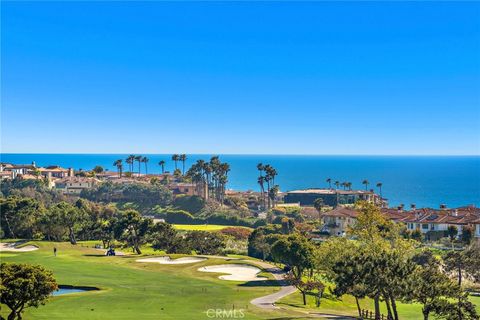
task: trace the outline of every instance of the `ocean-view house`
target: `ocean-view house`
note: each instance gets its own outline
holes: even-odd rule
[[[430,238],[436,238],[444,236],[449,226],[453,225],[457,227],[458,234],[461,234],[464,227],[467,226],[474,226],[474,230],[478,229],[478,225],[480,218],[480,209],[471,206],[452,209],[441,208],[440,210],[428,208],[414,209],[405,213],[405,217],[400,220],[406,224],[408,230],[419,230]]]
[[[49,166],[45,168],[37,168],[41,175],[46,178],[57,178],[61,179],[66,177],[68,176],[72,177],[74,176],[74,172],[72,168],[66,169],[59,166]]]
[[[422,233],[427,240],[436,240],[443,237],[447,237],[447,231],[450,226],[456,226],[459,237],[462,233],[464,228],[468,226],[472,227],[475,236],[480,242],[480,209],[472,206],[467,206],[451,209],[443,208],[439,209],[425,208],[417,209],[414,207],[410,210],[403,210],[402,207],[395,208],[382,208],[381,212],[394,222],[399,223],[404,223],[407,229],[411,231],[418,230]],[[337,236],[344,236],[350,227],[356,223],[358,212],[351,208],[339,206],[338,207],[322,214],[322,218],[323,226],[322,231]]]
[[[319,198],[323,200],[324,205],[332,207],[336,207],[339,205],[352,205],[361,200],[377,204],[378,205],[382,204],[382,200],[380,196],[374,193],[373,190],[368,191],[366,190],[349,190],[327,189],[305,189],[301,190],[297,190],[289,191],[284,195],[284,203],[297,203],[301,206],[313,206],[315,200]]]
[[[94,178],[80,177],[67,177],[62,179],[55,181],[55,188],[64,194],[69,195],[80,195],[81,191],[86,189],[90,189],[98,183],[98,180]]]
[[[350,208],[339,206],[332,210],[322,214],[323,225],[322,232],[326,232],[331,235],[340,236],[344,236],[346,233],[349,227],[354,225],[358,216],[358,212]]]

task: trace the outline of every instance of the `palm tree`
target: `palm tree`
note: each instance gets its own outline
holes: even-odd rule
[[[316,198],[314,202],[314,207],[318,212],[319,223],[321,220],[321,212],[324,205],[324,202],[322,198]]]
[[[272,206],[275,207],[275,203],[276,197],[279,191],[279,186],[277,185],[273,185],[275,186],[272,186],[269,192],[269,197],[271,198],[272,202]]]
[[[160,167],[161,165],[162,174],[164,174],[165,170],[164,172],[165,162],[166,161],[162,160],[158,163],[159,165]]]
[[[336,189],[338,189],[340,185],[340,182],[339,181],[335,181],[334,185],[336,186]]]
[[[257,166],[257,170],[258,168],[260,174],[261,176],[265,168],[263,164],[262,163],[258,163]]]
[[[376,184],[377,189],[378,187],[379,189],[380,198],[384,198],[382,196],[382,189],[383,183],[379,182]]]
[[[142,162],[144,163],[145,167],[145,174],[148,174],[147,165],[148,161],[149,163],[149,158],[147,157],[143,157],[141,161]]]
[[[172,161],[174,161],[175,167],[175,172],[177,169],[177,163],[179,160],[179,155],[177,154],[173,154],[172,157]]]
[[[187,158],[187,155],[185,154],[181,154],[180,156],[179,154],[179,159],[182,163],[182,174],[185,175],[185,162]]]
[[[265,206],[265,191],[264,187],[265,177],[261,175],[260,174],[257,181],[260,186],[261,192],[261,199],[262,207],[264,210]]]
[[[138,173],[140,176],[141,172],[141,164],[143,157],[140,155],[136,156],[135,155],[135,159],[138,163]]]
[[[135,160],[135,155],[131,154],[132,155],[129,155],[126,159],[127,164],[129,164],[129,171],[132,172],[133,172],[133,164]]]
[[[329,185],[329,188],[332,189],[332,179],[331,178],[327,178],[326,181]]]
[[[117,160],[112,164],[117,167],[117,171],[120,177],[122,177],[122,173],[123,169],[122,159],[119,159]]]
[[[363,182],[361,183],[365,185],[365,190],[368,190],[369,181],[365,179],[366,180],[361,181]]]
[[[346,186],[351,192],[352,188],[352,183],[350,182],[346,182]]]

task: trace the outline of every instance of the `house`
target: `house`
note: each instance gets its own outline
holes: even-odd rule
[[[110,180],[119,179],[120,177],[119,173],[118,172],[110,171],[103,171],[105,172],[98,173],[97,172],[96,177],[103,180]]]
[[[28,173],[31,171],[35,170],[36,168],[35,162],[34,161],[31,165],[21,164],[11,164],[3,168],[3,171],[8,171],[13,173],[14,178],[18,175],[23,175]]]
[[[197,186],[195,184],[191,183],[173,183],[169,185],[168,184],[168,189],[171,190],[174,195],[184,194],[185,195],[189,195],[191,196],[196,194],[196,190]]]
[[[358,212],[350,208],[338,206],[334,209],[330,211],[326,212],[322,214],[323,225],[322,232],[328,232],[330,235],[343,236],[345,235],[349,227],[353,226],[357,220]]]
[[[439,210],[430,208],[414,209],[408,212],[404,218],[399,220],[406,224],[408,230],[419,230],[424,234],[438,232],[441,234],[445,234],[449,227],[453,225],[457,228],[459,234],[461,234],[463,229],[467,226],[474,226],[478,228],[476,224],[480,218],[480,211],[478,208],[470,207],[462,207],[454,209],[439,209]]]
[[[83,190],[93,188],[98,182],[98,180],[94,178],[80,177],[68,177],[55,181],[55,188],[64,194],[69,195],[79,195]]]
[[[313,206],[316,199],[322,199],[325,206],[336,207],[340,205],[352,205],[361,200],[384,206],[384,204],[380,196],[376,194],[371,190],[370,191],[364,190],[349,190],[327,189],[305,189],[299,190],[288,191],[285,195],[283,199],[285,203],[298,203],[302,206]]]
[[[59,166],[49,166],[45,168],[37,168],[41,175],[48,179],[54,178],[58,178],[61,179],[67,177],[72,177],[74,176],[74,172],[72,168],[66,169],[63,168]]]
[[[10,171],[0,171],[0,180],[6,179],[10,179],[10,180],[14,179],[14,173]]]
[[[404,223],[409,231],[418,230],[429,239],[433,240],[446,236],[447,229],[452,225],[456,227],[459,235],[466,226],[471,226],[474,230],[474,235],[480,242],[480,209],[472,206],[451,209],[443,208],[439,209],[425,208],[417,209],[414,207],[410,210],[403,210],[403,207],[393,208],[382,208],[381,212],[395,223]],[[322,217],[324,225],[322,231],[327,232],[333,235],[341,236],[345,234],[349,227],[355,225],[358,214],[354,209],[340,206],[332,210],[324,213],[323,212]]]

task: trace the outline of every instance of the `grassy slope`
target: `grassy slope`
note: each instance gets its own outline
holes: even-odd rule
[[[51,298],[50,302],[38,309],[32,308],[27,309],[24,319],[101,319],[132,319],[140,317],[144,319],[208,319],[205,312],[210,308],[231,309],[246,309],[246,319],[279,317],[280,313],[274,312],[266,312],[253,306],[249,302],[252,298],[272,293],[279,289],[271,284],[264,286],[246,286],[241,283],[218,280],[218,274],[197,272],[197,268],[204,265],[225,263],[224,259],[210,259],[205,262],[195,264],[170,266],[135,262],[138,256],[115,257],[105,257],[102,252],[84,247],[61,243],[35,242],[41,248],[36,251],[24,253],[0,253],[1,262],[20,262],[40,264],[52,270],[59,284],[91,286],[100,287],[102,291],[67,295]],[[54,244],[58,249],[58,256],[54,257],[52,253]],[[0,312],[4,315],[8,308],[3,306]]]
[[[237,226],[217,225],[186,225],[174,224],[173,227],[178,230],[191,230],[210,231],[215,231],[224,229],[230,227],[239,227]],[[252,230],[251,228],[245,227],[241,227],[248,229]]]
[[[301,310],[305,312],[310,312],[327,313],[349,315],[355,316],[358,315],[355,299],[351,296],[346,295],[339,300],[327,293],[321,301],[321,306],[318,308],[315,307],[315,301],[313,297],[307,297],[307,307],[303,306],[301,294],[295,293],[280,300],[277,304],[278,306],[292,310]],[[397,303],[398,312],[401,319],[410,320],[416,320],[422,318],[421,305],[417,304],[409,304]],[[373,311],[374,307],[373,300],[369,299],[360,300],[361,308]],[[478,312],[480,313],[480,297],[475,297],[471,296],[470,299],[477,307]],[[384,302],[381,306],[382,313],[387,314]]]

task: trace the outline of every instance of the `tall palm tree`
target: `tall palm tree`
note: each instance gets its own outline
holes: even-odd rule
[[[335,181],[334,185],[336,186],[336,189],[338,189],[340,185],[340,182],[339,181]]]
[[[275,187],[275,178],[278,174],[275,168],[271,167],[269,174],[272,178],[272,183]]]
[[[346,188],[348,188],[351,192],[352,188],[352,183],[350,182],[346,182]]]
[[[147,163],[149,162],[149,158],[144,156],[141,161],[142,162],[144,163],[145,167],[145,174],[148,174],[148,169],[147,171],[148,167],[147,169]]]
[[[187,158],[187,155],[185,154],[181,154],[180,156],[179,154],[179,159],[182,163],[182,175],[185,175],[185,162]]]
[[[268,164],[264,166],[265,176],[265,181],[267,184],[267,199],[268,201],[267,208],[269,208],[271,207],[271,203],[270,190],[272,185],[271,180],[272,182],[272,178],[271,173],[272,167]]]
[[[126,159],[127,164],[129,164],[129,170],[132,174],[133,172],[133,164],[135,160],[135,155],[131,154],[132,155],[129,155]]]
[[[382,193],[382,189],[383,183],[379,182],[376,184],[377,189],[378,187],[379,189],[380,198],[383,198]]]
[[[264,186],[265,178],[264,176],[260,175],[257,180],[257,182],[260,186],[261,192],[261,199],[262,207],[264,210],[265,206],[265,190]]]
[[[321,217],[322,209],[324,205],[324,202],[322,198],[316,198],[314,202],[314,208],[317,210],[318,214],[319,222],[321,221]]]
[[[368,190],[369,181],[365,179],[366,180],[361,181],[363,182],[361,183],[365,185],[365,190]]]
[[[161,165],[162,174],[164,174],[165,170],[164,171],[165,164],[165,162],[166,161],[162,160],[158,163],[159,165],[160,167]]]
[[[179,155],[177,154],[173,154],[172,157],[172,161],[174,161],[175,169],[176,171],[177,169],[177,163],[179,160]]]
[[[327,178],[326,181],[329,185],[329,188],[332,189],[332,179],[331,178]]]
[[[141,172],[141,164],[143,157],[140,155],[136,156],[135,155],[135,159],[138,163],[138,173],[140,176]]]
[[[274,208],[276,204],[275,199],[276,201],[276,197],[279,191],[279,186],[277,185],[275,185],[271,187],[269,193],[269,197],[270,197],[272,201],[272,205]]]
[[[263,172],[265,167],[264,166],[262,163],[258,163],[257,165],[257,169],[259,172],[261,176]]]
[[[122,173],[123,169],[122,159],[119,159],[117,160],[112,164],[117,167],[117,171],[120,177],[122,177]]]

